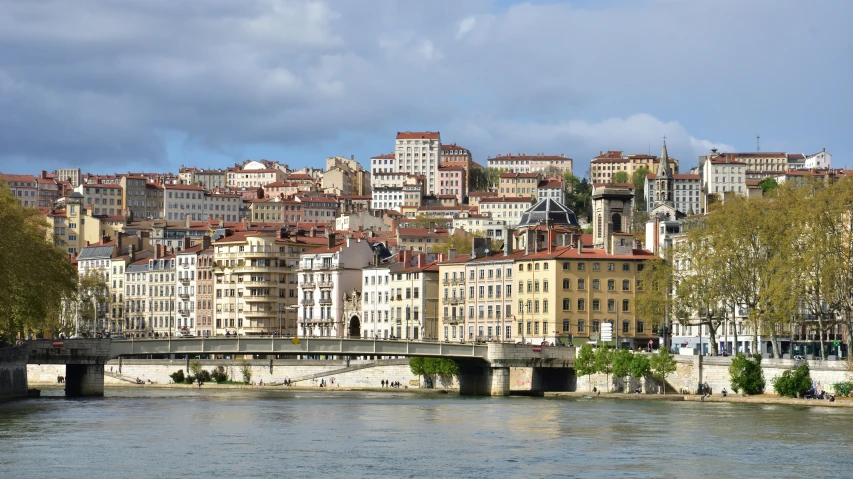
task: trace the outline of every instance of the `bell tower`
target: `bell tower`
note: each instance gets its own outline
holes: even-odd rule
[[[663,146],[655,179],[655,192],[654,206],[655,208],[661,205],[666,205],[674,207],[673,194],[673,174],[669,164],[669,160],[666,143],[664,138]]]

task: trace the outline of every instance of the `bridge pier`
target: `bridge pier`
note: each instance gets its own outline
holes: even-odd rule
[[[66,385],[65,390],[67,397],[104,396],[104,364],[67,364],[65,380]]]
[[[460,365],[460,373],[458,377],[460,395],[501,396],[508,396],[510,393],[510,367],[490,367],[488,363],[478,364],[467,364],[463,362]]]

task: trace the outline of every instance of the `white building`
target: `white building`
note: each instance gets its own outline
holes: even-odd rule
[[[559,172],[561,175],[565,173],[571,173],[573,161],[571,158],[566,158],[563,154],[559,155],[545,155],[540,153],[536,155],[499,155],[495,157],[489,157],[487,160],[488,167],[495,168],[515,173],[522,173],[541,172],[544,174]]]
[[[676,210],[686,215],[693,213],[699,213],[701,210],[701,200],[702,192],[700,176],[692,174],[674,174],[672,177],[672,200]],[[645,205],[646,211],[650,211],[656,207],[656,192],[655,187],[657,175],[649,174],[645,181]]]
[[[298,328],[300,336],[341,337],[348,335],[343,311],[344,307],[343,297],[345,292],[349,293],[360,288],[362,281],[362,269],[368,266],[373,260],[373,250],[367,242],[348,238],[343,242],[336,242],[335,233],[330,233],[328,239],[328,247],[323,249],[302,254],[300,258],[300,271],[298,278],[300,301],[298,312]]]
[[[503,232],[506,228],[506,222],[503,220],[497,220],[486,214],[474,214],[464,211],[453,218],[453,228],[461,229],[467,232],[479,232],[483,233],[488,237],[503,240]]]
[[[434,195],[438,193],[436,187],[441,157],[441,147],[440,132],[397,132],[395,152],[396,171],[402,171],[414,175],[423,175],[425,179],[425,194]]]
[[[335,219],[335,231],[357,231],[361,230],[382,231],[386,231],[390,229],[389,225],[385,223],[382,217],[373,216],[369,211],[361,211],[354,213],[341,215]]]
[[[804,167],[807,169],[827,169],[831,168],[831,156],[824,148],[822,151],[808,156],[805,158],[805,162]]]
[[[537,193],[537,200],[540,201],[549,198],[558,203],[565,206],[565,185],[562,178],[556,178],[552,177],[543,179],[538,183],[536,191]]]
[[[78,186],[73,190],[84,195],[84,203],[87,207],[92,206],[92,215],[118,216],[123,214],[122,189],[121,185],[117,184],[93,183],[86,183]]]
[[[176,284],[177,292],[177,308],[178,312],[177,323],[177,330],[182,332],[196,334],[195,328],[196,324],[196,291],[197,287],[196,280],[197,257],[202,248],[200,245],[191,248],[185,249],[176,254],[177,262]]]
[[[391,209],[400,210],[404,202],[404,189],[403,184],[395,186],[374,186],[372,190],[372,195],[371,208],[375,210],[389,210]]]
[[[240,208],[243,202],[241,195],[231,194],[209,194],[201,187],[196,185],[168,184],[165,187],[165,196],[163,218],[167,220],[184,220],[188,215],[192,221],[206,221],[210,216],[225,221],[239,221]]]
[[[271,183],[283,181],[285,177],[285,173],[282,169],[274,168],[270,168],[266,165],[257,161],[249,161],[240,168],[229,168],[227,174],[227,186],[234,188],[259,188]]]
[[[372,176],[374,176],[378,173],[393,173],[398,171],[396,167],[396,158],[395,153],[390,153],[373,157],[371,159],[370,167]]]
[[[394,298],[390,297],[390,286],[391,270],[397,271],[403,266],[399,263],[384,264],[380,263],[380,265],[367,267],[362,271],[363,281],[361,286],[362,296],[362,332],[364,337],[371,338],[388,338],[393,335],[395,321],[391,318],[392,310],[391,303]]]
[[[702,197],[702,212],[707,211],[707,198],[711,195],[717,195],[721,201],[724,201],[727,194],[733,194],[746,195],[748,191],[746,184],[747,163],[733,160],[730,156],[719,156],[717,157],[710,157],[704,161],[702,178],[704,194]]]
[[[533,203],[532,198],[510,197],[487,197],[480,200],[479,208],[480,214],[489,214],[493,219],[504,221],[507,227],[513,228],[519,223],[521,216]]]

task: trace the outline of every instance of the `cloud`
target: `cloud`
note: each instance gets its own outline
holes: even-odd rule
[[[450,1],[380,0],[368,6],[347,0],[208,0],[201,2],[6,0],[0,22],[0,169],[24,168],[36,161],[46,169],[72,164],[99,171],[127,163],[166,169],[182,162],[182,149],[171,147],[163,138],[182,138],[193,152],[238,152],[260,145],[283,155],[300,154],[287,162],[317,164],[328,155],[355,153],[360,159],[389,150],[396,130],[441,130],[443,139],[470,147],[478,159],[509,151],[563,152],[581,162],[603,149],[657,150],[666,134],[672,155],[691,160],[715,144],[749,150],[758,131],[764,148],[796,151],[853,147],[844,130],[853,107],[843,80],[850,77],[850,34],[843,21],[853,13],[849,2],[779,0],[771,10],[756,2],[673,2],[669,1],[524,3],[506,6],[495,0]]]

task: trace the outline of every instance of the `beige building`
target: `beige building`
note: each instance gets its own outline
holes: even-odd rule
[[[571,158],[566,158],[563,154],[559,155],[545,155],[541,153],[536,155],[498,155],[495,157],[489,157],[487,163],[489,167],[516,173],[540,173],[546,176],[553,175],[561,175],[567,173],[572,173],[573,161]]]
[[[124,208],[120,214],[125,215],[129,214],[135,220],[154,219],[163,218],[164,202],[164,188],[155,184],[148,182],[144,176],[134,176],[126,175],[121,177],[119,184],[121,188],[122,198],[122,204]]]
[[[499,177],[498,195],[502,196],[528,198],[534,199],[537,198],[537,188],[542,176],[540,173],[502,173]]]
[[[634,198],[634,190],[632,184],[621,184],[617,185],[607,184],[593,185],[592,201],[593,244],[593,248],[602,249],[607,248],[607,240],[613,233],[631,233],[633,224]]]
[[[100,242],[103,235],[113,235],[115,231],[114,227],[101,219],[92,216],[92,210],[87,209],[83,203],[83,196],[75,191],[66,200],[65,209],[54,209],[46,215],[47,231],[52,232],[56,244],[66,249],[68,254],[73,255],[80,253],[87,244]]]
[[[599,156],[593,158],[590,164],[590,180],[592,184],[601,183],[608,183],[612,182],[612,177],[616,172],[623,171],[627,173],[630,181],[634,172],[640,168],[646,167],[650,173],[656,172],[659,161],[657,156],[642,154],[635,154],[623,155],[623,151],[609,151],[605,153],[601,152]],[[679,173],[678,160],[669,157],[669,166],[674,175]]]
[[[75,188],[75,191],[83,195],[86,207],[92,206],[94,216],[122,216],[124,209],[123,192],[120,184],[90,183],[86,183]]]
[[[390,270],[390,284],[391,300],[390,311],[393,323],[391,327],[394,337],[403,339],[416,340],[438,340],[438,317],[440,309],[438,298],[438,265],[433,261],[428,261],[433,255],[420,254],[410,255],[404,253],[401,268]]]
[[[441,145],[440,132],[425,132],[398,132],[395,143],[396,171],[404,172],[414,175],[423,175],[425,182],[425,194],[438,194],[438,171],[441,161]]]

